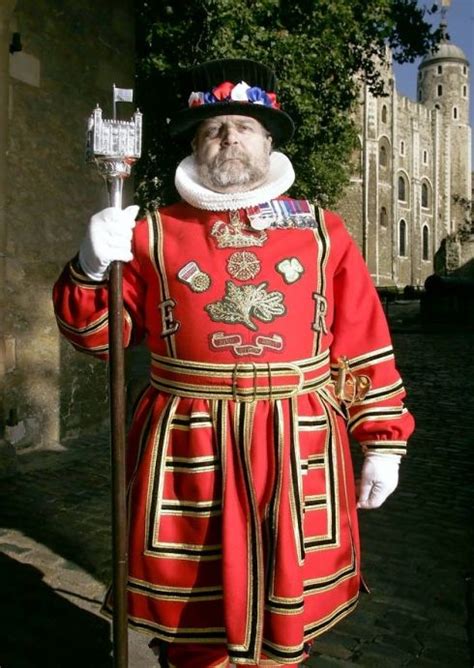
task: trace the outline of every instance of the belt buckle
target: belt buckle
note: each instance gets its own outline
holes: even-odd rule
[[[258,372],[257,367],[255,363],[250,362],[248,363],[235,363],[232,373],[232,395],[235,402],[250,403],[254,403],[257,398],[257,378]],[[239,395],[237,382],[239,373],[239,367],[246,367],[249,366],[252,368],[253,376],[253,390],[252,394],[248,397],[244,395]]]
[[[298,380],[297,384],[295,386],[291,391],[287,397],[290,398],[296,396],[300,393],[303,388],[305,380],[304,372],[299,366],[295,364],[290,363],[287,365],[291,370],[297,376]]]

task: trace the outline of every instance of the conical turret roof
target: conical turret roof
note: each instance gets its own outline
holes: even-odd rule
[[[447,30],[446,22],[440,26],[443,30],[443,36],[441,41],[434,50],[425,56],[420,63],[420,69],[439,61],[455,61],[469,66],[469,61],[461,48],[451,43],[448,38],[446,30]]]

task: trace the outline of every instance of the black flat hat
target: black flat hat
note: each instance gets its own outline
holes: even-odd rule
[[[191,135],[199,123],[205,119],[221,115],[235,115],[250,116],[261,122],[272,136],[274,145],[278,146],[291,139],[294,131],[294,125],[290,116],[281,110],[276,100],[276,77],[272,70],[265,65],[248,59],[222,59],[203,63],[184,71],[180,80],[181,98],[187,107],[177,112],[170,122],[169,129],[172,136]]]

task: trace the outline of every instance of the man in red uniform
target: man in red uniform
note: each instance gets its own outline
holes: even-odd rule
[[[244,60],[222,60],[194,67],[185,80],[189,105],[172,120],[171,132],[192,136],[193,153],[176,168],[176,186],[183,200],[135,222],[137,207],[106,209],[92,218],[77,258],[68,264],[55,287],[55,306],[60,330],[79,349],[106,359],[108,342],[106,273],[111,260],[124,260],[124,335],[127,346],[145,340],[151,352],[151,382],[138,401],[129,435],[128,458],[130,529],[128,600],[130,624],[168,643],[168,661],[178,668],[206,668],[231,665],[298,666],[311,641],[356,608],[360,580],[357,508],[378,508],[397,485],[399,462],[414,423],[403,404],[404,390],[395,366],[387,324],[364,262],[339,217],[305,200],[292,200],[284,194],[295,180],[290,160],[274,148],[291,138],[294,124],[276,102],[274,73],[261,64]],[[347,432],[360,442],[365,456],[357,502]]]

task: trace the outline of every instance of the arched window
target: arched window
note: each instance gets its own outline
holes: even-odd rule
[[[407,228],[406,221],[402,218],[399,222],[399,235],[398,244],[399,256],[404,257],[407,255]]]
[[[406,184],[405,179],[403,176],[399,176],[398,181],[398,199],[403,202],[407,202]]]
[[[421,204],[423,208],[428,208],[430,204],[429,203],[429,190],[428,186],[424,181],[421,186]]]
[[[442,74],[442,66],[440,65],[438,65],[437,69],[437,73],[440,74]]]
[[[429,229],[428,225],[425,224],[422,229],[422,259],[426,261],[429,260]]]
[[[387,215],[387,211],[386,207],[381,207],[379,217],[380,226],[383,227],[387,227],[388,221]]]
[[[387,151],[386,147],[383,143],[380,147],[379,154],[379,163],[381,167],[386,167],[388,163]]]
[[[465,66],[463,66],[463,74],[466,75],[467,73],[467,67]]]
[[[437,87],[437,94],[439,97],[442,96],[443,92],[443,87],[440,83]]]
[[[383,123],[387,123],[387,106],[385,105],[383,105],[381,111],[381,119]]]

